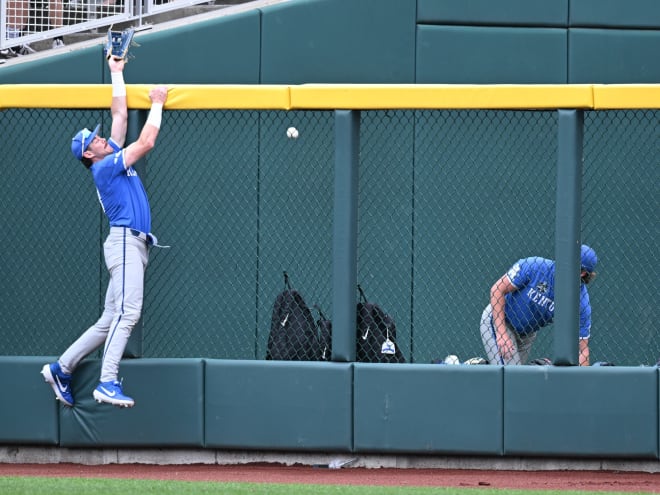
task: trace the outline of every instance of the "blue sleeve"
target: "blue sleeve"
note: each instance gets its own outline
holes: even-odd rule
[[[529,269],[530,263],[528,263],[528,259],[521,259],[516,262],[507,272],[507,276],[513,285],[518,289],[520,289],[524,287],[528,284],[530,279],[529,274]]]
[[[586,287],[583,283],[581,286],[580,299],[580,320],[579,339],[586,339],[590,337],[591,321],[591,309],[589,295]]]

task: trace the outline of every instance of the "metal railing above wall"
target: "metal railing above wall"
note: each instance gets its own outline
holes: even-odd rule
[[[38,0],[5,0],[0,7],[0,49],[7,49],[61,36],[104,28],[115,24],[135,21],[134,26],[143,26],[146,18],[169,11],[197,5],[215,5],[215,0]]]

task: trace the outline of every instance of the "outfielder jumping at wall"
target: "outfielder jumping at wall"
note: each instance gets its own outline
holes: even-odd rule
[[[517,261],[490,289],[490,303],[483,312],[480,325],[482,341],[490,364],[511,364],[515,365],[527,363],[530,351],[538,330],[552,322],[554,314],[555,276],[555,261],[538,257],[529,257]],[[581,245],[579,356],[579,365],[589,366],[589,342],[591,323],[591,306],[586,285],[595,278],[596,274],[594,270],[597,263],[597,257],[595,251],[587,245]]]
[[[124,60],[109,56],[108,61],[112,83],[111,113],[112,117],[111,136],[107,140],[97,135],[100,125],[91,131],[85,127],[72,138],[71,149],[73,154],[92,174],[101,204],[110,224],[110,232],[104,243],[104,255],[110,278],[106,294],[104,310],[99,320],[79,337],[54,363],[44,365],[41,372],[63,405],[73,407],[74,400],[71,390],[71,375],[81,360],[103,344],[100,382],[93,392],[95,400],[123,407],[132,407],[135,401],[125,394],[118,379],[119,363],[133,328],[140,318],[143,301],[144,276],[150,247],[157,244],[157,239],[151,233],[151,211],[146,191],[133,165],[153,149],[160,129],[163,106],[167,99],[168,91],[166,87],[154,87],[149,94],[152,104],[147,120],[137,140],[123,149],[126,138],[128,117],[126,89],[123,77]]]

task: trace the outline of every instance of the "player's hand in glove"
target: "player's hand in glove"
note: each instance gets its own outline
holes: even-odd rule
[[[111,73],[112,72],[119,72],[123,71],[125,63],[125,60],[112,57],[108,57],[108,65]]]

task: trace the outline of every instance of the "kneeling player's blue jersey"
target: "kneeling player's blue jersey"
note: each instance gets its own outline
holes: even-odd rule
[[[151,217],[149,201],[142,182],[133,167],[125,168],[124,161],[124,151],[110,138],[107,143],[116,151],[110,155],[92,165],[91,169],[99,198],[103,209],[109,220],[110,226],[128,227],[146,233],[151,233]]]
[[[519,260],[507,271],[507,276],[517,290],[507,294],[505,314],[508,322],[519,334],[529,334],[552,322],[554,315],[555,265],[554,261],[538,257],[532,257]],[[581,339],[589,338],[591,325],[591,310],[588,292],[585,285],[581,283],[580,292],[580,328],[579,335]]]

